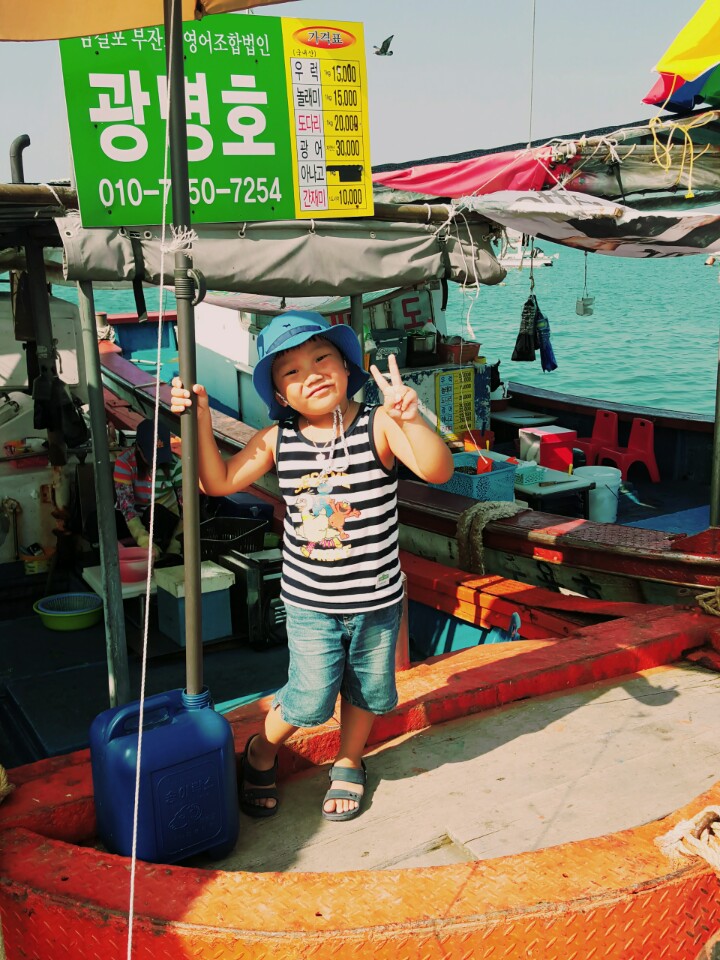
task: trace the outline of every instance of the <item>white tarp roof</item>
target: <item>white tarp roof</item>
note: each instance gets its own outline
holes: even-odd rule
[[[507,191],[476,197],[465,197],[458,201],[458,208],[472,210],[508,228],[575,248],[608,255],[640,258],[720,253],[720,214],[703,212],[687,213],[659,212],[646,213],[618,203],[590,196],[560,190],[540,193]]]

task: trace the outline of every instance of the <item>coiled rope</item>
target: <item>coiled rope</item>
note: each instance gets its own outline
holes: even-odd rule
[[[0,803],[16,788],[14,784],[10,783],[7,773],[4,767],[0,766]]]
[[[720,617],[720,586],[719,586],[710,591],[696,596],[696,601],[703,611],[711,615]]]
[[[691,819],[679,823],[667,833],[655,839],[655,843],[665,855],[674,860],[697,857],[706,861],[720,875],[720,806],[708,806]]]

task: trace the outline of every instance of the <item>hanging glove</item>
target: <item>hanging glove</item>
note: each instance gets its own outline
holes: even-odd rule
[[[144,548],[148,548],[150,543],[149,535],[140,518],[136,516],[127,521],[128,530],[135,541],[138,547]]]

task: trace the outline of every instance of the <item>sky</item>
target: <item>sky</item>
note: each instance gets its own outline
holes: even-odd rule
[[[372,164],[402,162],[540,139],[648,118],[658,111],[640,102],[657,78],[652,69],[674,37],[701,5],[701,0],[535,0],[535,29],[532,0],[323,0],[298,0],[259,10],[259,15],[363,22],[366,40]],[[4,94],[0,122],[0,182],[10,181],[9,149],[14,138],[26,132],[32,141],[22,157],[27,183],[72,178],[64,97],[57,43],[3,43],[0,70]],[[371,48],[393,33],[393,57],[375,57]]]

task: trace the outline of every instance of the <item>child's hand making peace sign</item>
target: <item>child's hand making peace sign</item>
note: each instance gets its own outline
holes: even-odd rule
[[[371,365],[370,370],[377,385],[383,397],[383,406],[387,414],[392,418],[398,421],[410,421],[416,418],[418,414],[418,397],[416,391],[408,386],[404,385],[399,371],[395,354],[390,354],[388,358],[389,380],[380,372],[377,366]]]

